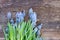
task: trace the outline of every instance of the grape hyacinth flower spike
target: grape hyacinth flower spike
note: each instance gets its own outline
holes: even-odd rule
[[[37,16],[36,12],[34,12],[31,17],[32,19],[32,23],[35,23],[35,26],[37,21]]]
[[[23,17],[25,17],[25,10],[20,11],[22,12]]]
[[[19,17],[19,12],[17,12],[16,15],[16,23],[19,23],[20,22]]]
[[[8,20],[12,19],[11,18],[11,12],[8,12],[7,15]]]
[[[33,29],[36,25],[37,17],[37,15],[35,11],[34,13],[32,8],[31,7],[29,10],[29,15],[30,19],[32,22]]]
[[[21,21],[21,12],[17,12],[16,15],[16,23],[20,23]]]
[[[26,14],[24,9],[23,11],[20,12],[20,20],[21,22],[24,21],[24,18]]]
[[[12,17],[10,21],[10,22],[13,27],[14,25],[14,21]]]
[[[33,9],[31,7],[29,10],[29,14],[32,13],[33,13]]]
[[[35,26],[34,32],[36,33],[38,30],[37,26],[36,28]]]
[[[38,30],[37,32],[37,36],[39,36],[40,38],[41,33],[41,29],[43,24],[41,24],[37,26]]]
[[[22,12],[17,12],[16,15],[16,22],[19,23],[23,21],[25,16],[25,12],[24,11]]]
[[[36,27],[39,28],[37,29],[41,30],[43,24],[42,23]]]
[[[20,22],[24,21],[25,13],[24,12],[20,12],[19,17],[20,15],[19,19],[20,17]]]
[[[40,34],[40,30],[37,31],[37,36],[40,36],[41,32]]]
[[[16,13],[16,18],[20,17],[19,16],[19,12]]]

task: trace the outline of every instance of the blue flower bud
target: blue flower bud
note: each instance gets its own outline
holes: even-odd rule
[[[22,12],[21,11],[19,15],[20,17],[19,18],[21,23],[24,19],[24,14],[23,16]]]
[[[32,22],[36,22],[37,20],[37,16],[36,12],[33,12],[33,13],[29,15]]]
[[[42,36],[41,38],[40,36],[39,40],[43,40]]]
[[[41,30],[43,24],[41,24],[36,27],[40,30]]]
[[[37,16],[36,12],[34,12],[29,15],[30,19],[32,22],[32,26],[35,27],[36,26]]]
[[[18,18],[16,18],[16,23],[19,23],[20,21],[20,19]]]
[[[37,26],[34,30],[35,34],[38,30],[38,29]]]
[[[29,14],[32,13],[33,13],[33,9],[31,7],[29,10]]]
[[[24,13],[20,12],[17,12],[16,17],[16,22],[19,23],[23,21],[24,19],[25,13],[23,12]]]
[[[43,40],[43,38],[39,36],[37,36],[36,40]]]
[[[19,18],[19,12],[16,13],[16,18]]]
[[[37,20],[37,16],[36,12],[34,12],[31,18],[32,18],[32,22],[36,22]]]
[[[8,12],[7,15],[8,20],[12,19],[11,18],[11,12]]]
[[[36,24],[35,22],[32,22],[32,26],[33,28],[37,25]]]
[[[14,25],[14,20],[12,18],[10,21],[11,25]]]
[[[37,36],[40,36],[41,32],[40,34],[40,30],[37,31]]]
[[[19,21],[19,12],[17,12],[16,15],[16,23],[19,23],[20,19]]]
[[[23,10],[22,13],[23,17],[25,17],[25,10]]]

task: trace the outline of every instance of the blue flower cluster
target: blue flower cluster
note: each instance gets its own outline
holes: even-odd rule
[[[36,25],[37,20],[37,16],[36,11],[35,13],[31,7],[29,10],[29,14],[28,15],[31,21],[32,27],[33,29],[34,27],[34,30],[38,36],[41,34],[40,32],[43,24],[41,24],[36,27],[37,23]],[[15,21],[16,24],[21,22],[24,21],[24,17],[26,16],[25,10],[24,10],[20,12],[17,12],[16,15],[16,23]],[[13,26],[15,26],[14,23],[14,21],[12,17],[11,12],[8,12],[7,17],[10,22]],[[6,30],[7,30],[7,29],[6,28]]]
[[[34,32],[35,31],[37,36],[40,36],[41,32],[41,29],[43,24],[42,23],[40,24],[36,27],[37,23],[36,25],[37,20],[37,16],[36,11],[35,13],[31,7],[29,10],[29,15],[30,19],[32,22],[32,27],[34,28]],[[41,39],[41,38],[40,37],[40,39]]]
[[[32,8],[30,8],[29,11],[29,15],[30,19],[32,22],[33,29],[36,25],[37,19],[37,15],[35,11],[34,13]]]
[[[16,23],[19,23],[23,21],[25,16],[25,11],[21,12],[17,12],[16,15]]]

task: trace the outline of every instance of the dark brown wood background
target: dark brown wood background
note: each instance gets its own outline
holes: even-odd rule
[[[32,7],[34,11],[36,11],[38,16],[38,19],[40,19],[41,23],[43,23],[43,27],[41,32],[42,32],[42,36],[45,40],[60,40],[60,0],[0,0],[0,39],[2,40],[4,36],[2,31],[2,25],[6,26],[7,18],[6,15],[8,11],[11,11],[12,12],[12,17],[15,17],[15,15],[17,11],[21,11],[22,9],[25,9],[27,14],[28,13],[28,9],[31,7]],[[2,39],[1,38],[2,38]]]

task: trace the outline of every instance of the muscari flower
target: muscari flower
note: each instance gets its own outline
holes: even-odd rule
[[[37,26],[34,30],[35,34],[38,30],[38,29]]]
[[[12,26],[14,25],[14,21],[12,17],[10,21],[10,22]]]
[[[25,16],[25,11],[21,12],[17,12],[16,15],[16,22],[19,23],[23,21]]]
[[[16,15],[16,23],[20,22],[19,17],[19,12],[17,12]]]
[[[41,37],[37,37],[37,39],[35,40],[43,40],[43,38]]]
[[[40,30],[41,30],[43,24],[41,24],[36,27]]]
[[[35,11],[34,13],[32,8],[31,7],[29,10],[29,15],[30,19],[32,22],[33,29],[36,25],[37,17],[37,15]]]
[[[43,40],[42,36],[41,38],[40,36],[39,40]]]
[[[37,36],[40,36],[41,32],[40,34],[40,30],[37,31]]]
[[[41,29],[43,24],[41,24],[37,26],[38,30],[37,32],[37,36],[40,36],[41,34]]]
[[[23,10],[22,13],[23,15],[21,16],[25,17],[25,10]]]
[[[11,18],[11,12],[8,12],[7,15],[8,20],[12,19]]]
[[[35,31],[36,35],[40,37],[41,33],[42,24],[40,24],[40,25],[34,28],[34,33]]]
[[[37,15],[36,12],[33,12],[30,16],[31,21],[36,23],[37,19]]]
[[[29,14],[32,13],[33,13],[33,9],[31,7],[29,10]]]
[[[22,22],[24,20],[25,14],[24,12],[20,12],[20,16],[19,14],[20,18],[19,16],[20,22]]]

